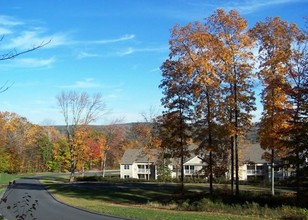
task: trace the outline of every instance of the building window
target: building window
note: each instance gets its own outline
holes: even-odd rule
[[[127,179],[131,177],[128,175],[124,175],[124,179]]]
[[[247,170],[255,170],[255,166],[253,165],[247,165]]]
[[[130,165],[126,164],[124,165],[124,169],[127,169],[125,170],[130,169]]]
[[[194,166],[191,165],[191,166],[186,165],[184,168],[184,173],[187,174],[193,174],[194,172]]]
[[[150,173],[150,166],[148,165],[138,165],[138,173]]]
[[[175,172],[177,171],[177,166],[175,165],[172,166],[172,171]]]
[[[263,166],[261,165],[259,165],[255,168],[258,170],[263,170]]]
[[[138,179],[146,179],[146,178],[145,174],[138,174]]]

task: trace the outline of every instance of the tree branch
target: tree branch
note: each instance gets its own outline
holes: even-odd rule
[[[43,47],[50,43],[52,41],[50,40],[46,42],[42,41],[40,45],[34,46],[30,49],[19,52],[18,53],[16,49],[14,49],[9,52],[5,54],[0,55],[0,61],[8,60],[13,59],[18,56],[23,54],[28,53]],[[0,40],[1,41],[2,41],[4,37],[2,36]]]

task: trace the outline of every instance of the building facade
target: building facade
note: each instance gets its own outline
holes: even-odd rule
[[[152,179],[157,179],[158,175],[158,160],[159,154],[158,150],[152,150],[145,152],[140,149],[127,149],[125,152],[121,160],[120,171],[120,178],[128,178],[143,179],[147,180]],[[241,156],[239,170],[239,180],[244,181],[271,181],[271,164],[263,158],[264,150],[261,148],[259,143],[253,143],[243,147],[240,151]],[[196,144],[189,147],[191,153],[184,161],[184,177],[206,177],[203,171],[207,164],[202,159],[201,155],[196,154]],[[170,169],[172,178],[179,178],[181,174],[180,164],[180,160],[171,158],[168,164],[168,168]],[[289,170],[285,170],[279,163],[279,161],[276,161],[275,168],[275,179],[279,180],[287,178],[290,174]],[[231,174],[226,173],[226,178],[230,178]]]

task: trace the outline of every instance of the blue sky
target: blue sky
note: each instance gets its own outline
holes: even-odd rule
[[[296,23],[301,27],[305,27],[303,17],[308,15],[308,0],[238,0],[234,1],[218,0],[158,0],[154,1],[144,0],[46,0],[42,1],[34,0],[0,0],[0,35],[4,37],[0,45],[0,55],[13,50],[21,51],[43,42],[52,41],[48,45],[38,50],[21,56],[12,60],[0,62],[0,85],[7,83],[12,87],[0,95],[0,111],[14,112],[26,118],[32,123],[43,124],[47,122],[54,124],[63,124],[62,116],[55,97],[63,91],[73,90],[78,91],[85,91],[91,94],[98,92],[102,94],[108,109],[108,113],[96,123],[101,124],[107,124],[116,119],[121,119],[125,122],[142,121],[141,112],[147,112],[151,107],[160,110],[161,91],[158,87],[161,80],[160,66],[167,57],[169,50],[170,29],[176,24],[184,25],[191,21],[199,21],[213,13],[215,9],[222,8],[227,10],[236,9],[247,19],[250,26],[254,25],[256,21],[263,21],[268,16],[278,16],[287,21]],[[263,109],[259,107],[257,114]]]

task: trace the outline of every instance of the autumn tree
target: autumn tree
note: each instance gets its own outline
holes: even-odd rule
[[[39,133],[37,138],[36,139],[36,145],[37,145],[40,157],[41,165],[40,165],[42,170],[47,171],[54,171],[56,170],[54,165],[57,163],[55,163],[54,152],[55,144],[65,137],[57,130],[53,127],[49,126],[43,126],[41,127],[40,128],[40,133]]]
[[[254,84],[253,83],[254,78],[252,61],[253,59],[253,55],[251,51],[254,45],[252,40],[249,36],[247,30],[248,25],[246,20],[240,16],[238,12],[234,10],[229,11],[228,13],[221,9],[219,9],[206,19],[212,34],[218,41],[215,48],[215,52],[217,56],[217,66],[221,82],[221,96],[223,101],[223,105],[219,106],[223,109],[220,112],[224,113],[220,116],[220,120],[223,125],[229,128],[229,132],[231,149],[231,158],[234,152],[235,161],[235,172],[236,194],[237,196],[239,193],[239,163],[238,152],[239,138],[244,136],[251,126],[252,112],[255,108],[255,100],[253,88]],[[233,178],[233,172],[231,168],[231,178]]]
[[[126,127],[121,124],[122,120],[120,119],[115,119],[109,124],[103,127],[104,128],[100,131],[104,137],[104,141],[102,140],[102,146],[103,158],[101,170],[103,171],[103,176],[104,176],[107,165],[110,167],[115,167],[119,165],[120,163],[120,158],[121,158],[123,154],[123,150],[121,149],[123,142],[124,144],[126,133]]]
[[[3,117],[4,115],[1,111],[0,116],[0,156],[1,154],[0,161],[0,173],[9,172],[10,157],[8,148],[6,146],[6,134],[5,129],[6,121],[4,117]]]
[[[75,169],[78,171],[82,171],[83,176],[88,162],[92,160],[91,150],[89,146],[93,146],[88,144],[89,137],[92,129],[85,125],[81,125],[76,128],[74,135],[73,144],[75,154],[74,155],[75,165]]]
[[[78,153],[75,148],[74,142],[76,137],[76,130],[81,126],[86,126],[100,118],[105,111],[106,110],[105,105],[100,94],[93,95],[92,98],[88,93],[82,92],[84,93],[80,93],[73,91],[63,92],[59,95],[57,97],[58,104],[61,109],[63,115],[66,128],[67,142],[68,140],[70,151],[70,181],[74,181],[74,175],[76,167],[76,153]]]
[[[199,50],[195,50],[190,53],[194,53],[198,51],[192,60],[193,60],[193,67],[195,68],[194,75],[193,91],[195,104],[194,103],[197,119],[196,125],[197,131],[195,137],[196,141],[199,142],[199,149],[206,159],[208,154],[208,160],[205,160],[209,166],[209,171],[210,193],[211,195],[213,192],[213,152],[218,151],[218,143],[213,143],[218,141],[215,130],[219,108],[220,96],[220,78],[215,66],[216,62],[215,49],[217,42],[216,38],[212,36],[207,27],[202,26],[201,24],[197,23],[198,29],[192,34],[194,43]]]
[[[105,134],[89,126],[78,127],[76,134],[76,141],[75,143],[79,153],[76,156],[77,160],[81,166],[78,167],[83,170],[86,168],[91,170],[95,165],[97,169],[103,170],[103,178],[104,176],[104,169],[106,161],[107,153],[110,147],[108,146]]]
[[[292,104],[289,96],[289,92],[292,86],[291,85],[289,76],[290,64],[292,53],[292,44],[294,40],[295,34],[298,30],[295,24],[289,24],[278,17],[273,18],[267,18],[265,22],[258,22],[252,30],[252,35],[257,39],[259,50],[258,56],[260,62],[258,75],[264,87],[261,94],[263,109],[260,125],[260,143],[262,148],[271,150],[270,160],[271,162],[271,171],[272,193],[274,196],[274,173],[275,159],[278,158],[284,157],[287,151],[287,145],[285,141],[287,138],[287,134],[290,128],[291,130],[290,121],[292,120],[289,109],[292,109]]]
[[[26,118],[20,116],[14,113],[4,112],[0,112],[0,132],[1,142],[0,146],[3,158],[7,161],[1,165],[7,172],[17,173],[20,172],[32,172],[43,171],[44,169],[43,161],[41,159],[41,155],[39,150],[38,141],[40,138],[42,130],[40,126],[29,123]]]
[[[25,148],[25,152],[23,153],[26,157],[24,167],[27,173],[28,172],[38,172],[44,170],[45,170],[44,161],[42,161],[42,159],[39,148],[37,144],[38,140],[40,137],[42,132],[42,128],[38,125],[36,124],[28,123],[28,129],[26,133],[25,134],[25,142],[24,144]]]
[[[300,191],[299,193],[301,182],[301,176],[305,176],[304,171],[307,167],[305,164],[305,159],[307,158],[308,146],[308,105],[307,107],[308,99],[308,53],[307,49],[308,43],[308,35],[307,30],[301,31],[293,24],[292,32],[293,36],[291,44],[291,52],[290,59],[288,63],[288,77],[291,88],[287,93],[292,104],[292,108],[289,112],[291,115],[290,128],[285,135],[290,137],[287,139],[288,151],[289,154],[287,158],[289,164],[294,165],[296,170],[297,194],[299,197]]]
[[[213,151],[215,147],[213,143],[214,137],[214,129],[216,123],[219,109],[220,95],[220,76],[217,67],[216,69],[217,62],[216,47],[219,47],[219,42],[215,35],[210,32],[210,26],[199,22],[195,22],[182,27],[175,26],[172,32],[171,48],[173,56],[180,56],[179,60],[184,63],[187,69],[185,76],[188,83],[187,85],[181,85],[184,87],[186,86],[191,93],[193,102],[192,103],[196,119],[195,140],[199,145],[199,151],[201,155],[204,155],[204,162],[208,163],[209,169],[210,191],[212,194],[213,184],[213,171],[212,167],[213,163]]]
[[[172,54],[176,51],[176,47],[173,43],[178,43],[175,41],[171,41],[171,51],[170,58],[165,61],[161,67],[163,78],[159,87],[163,89],[163,97],[161,101],[166,110],[163,114],[162,119],[162,126],[164,130],[168,130],[170,133],[162,137],[163,139],[162,143],[166,145],[163,147],[168,149],[174,158],[179,158],[180,172],[181,189],[184,190],[184,159],[189,155],[188,148],[189,142],[191,138],[191,130],[192,102],[192,96],[189,89],[190,84],[189,79],[187,76],[189,69],[179,60],[171,60],[177,54]]]
[[[30,158],[34,161],[38,158],[35,149],[35,144],[34,146],[35,141],[34,137],[37,131],[37,127],[28,122],[25,118],[13,113],[4,112],[3,116],[5,121],[6,121],[5,126],[5,130],[6,146],[9,152],[10,158],[10,171],[15,173],[20,172],[25,172],[30,171],[31,167],[37,163],[31,163]]]
[[[47,166],[48,166],[48,170],[52,172],[68,172],[70,169],[70,154],[68,142],[67,143],[66,139],[60,139],[53,143],[52,158],[48,163]]]
[[[107,156],[109,152],[111,147],[110,142],[108,144],[108,140],[107,138],[104,134],[100,133],[97,138],[96,140],[97,148],[94,148],[94,150],[92,154],[95,155],[97,155],[100,160],[100,168],[102,171],[102,176],[105,177],[106,166]],[[94,157],[95,159],[95,156]]]
[[[40,159],[41,161],[41,169],[48,170],[48,164],[52,159],[53,144],[50,140],[47,135],[43,134],[38,137],[38,138],[36,143],[39,149],[39,153],[41,157]]]

